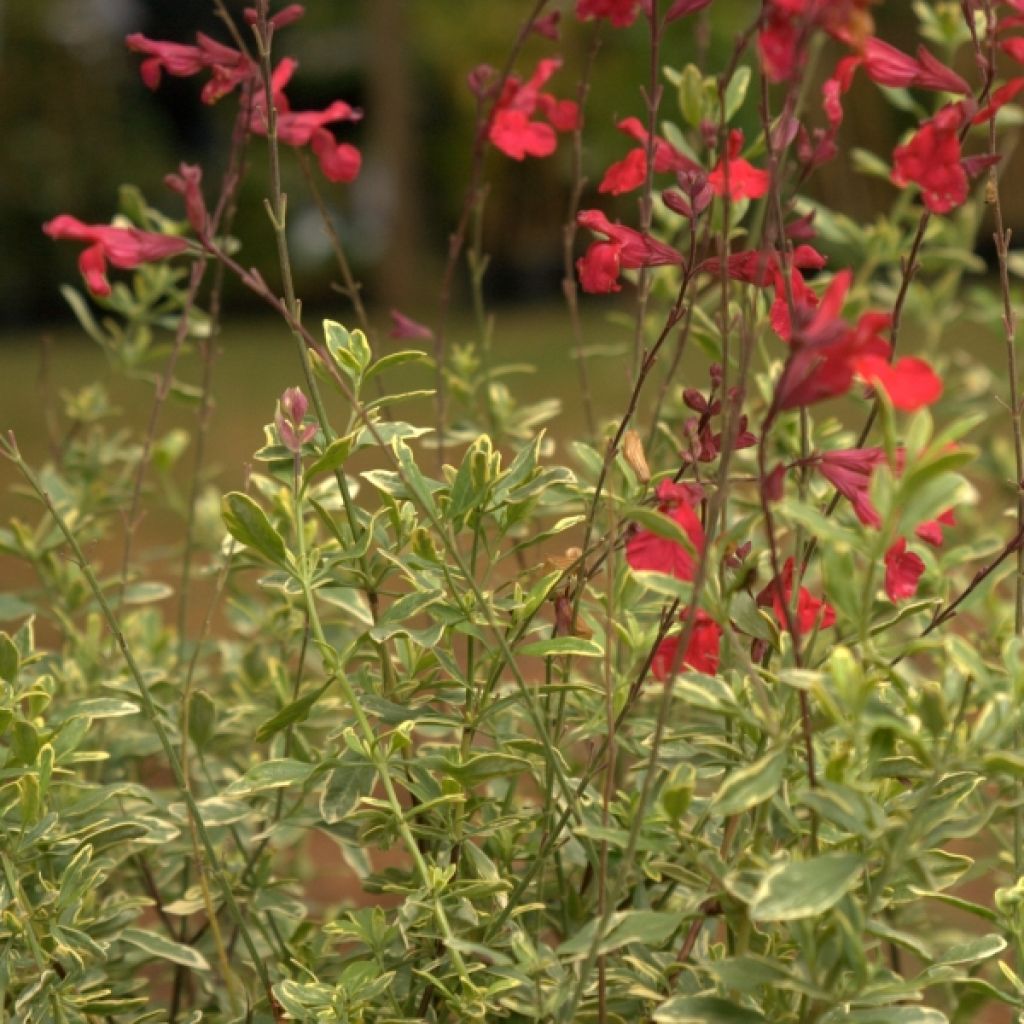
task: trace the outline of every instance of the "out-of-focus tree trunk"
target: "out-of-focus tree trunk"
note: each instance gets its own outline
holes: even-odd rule
[[[369,147],[367,172],[375,177],[373,193],[384,232],[381,258],[373,287],[382,305],[404,307],[415,301],[422,279],[420,200],[416,170],[418,157],[412,84],[412,55],[408,46],[408,0],[374,0],[366,6],[371,50],[369,57]]]

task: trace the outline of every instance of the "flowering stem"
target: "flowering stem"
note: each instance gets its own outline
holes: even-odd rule
[[[574,342],[584,419],[588,435],[593,440],[597,439],[597,426],[579,309],[578,290],[573,258],[577,227],[576,218],[586,181],[582,168],[583,147],[582,143],[583,115],[589,92],[593,67],[602,42],[599,29],[596,25],[591,32],[590,42],[577,90],[577,103],[580,114],[572,134],[571,187],[566,218],[562,233],[563,249],[563,274],[562,289],[567,305]]]
[[[649,234],[653,216],[654,160],[658,112],[663,91],[660,81],[660,58],[661,40],[664,24],[658,13],[658,0],[650,0],[649,21],[649,80],[644,95],[647,116],[646,163],[646,174],[639,202],[641,230],[644,235]],[[634,333],[634,349],[632,375],[635,380],[639,371],[643,357],[647,307],[652,281],[650,269],[645,266],[640,269],[637,287],[637,303]]]
[[[464,247],[472,213],[479,200],[489,132],[500,98],[517,59],[535,23],[550,0],[535,0],[534,6],[519,30],[492,91],[493,100],[486,113],[479,110],[472,151],[470,175],[457,225],[449,240],[447,256],[439,292],[439,309],[434,341],[438,459],[438,466],[443,465],[447,412],[447,395],[445,377],[447,364],[446,331],[456,267]]]

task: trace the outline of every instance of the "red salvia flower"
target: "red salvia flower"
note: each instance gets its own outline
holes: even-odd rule
[[[907,540],[901,537],[890,546],[884,555],[885,571],[885,591],[890,600],[895,603],[914,596],[917,590],[919,580],[925,569],[924,563],[918,555],[907,550]]]
[[[514,76],[509,77],[495,106],[488,131],[488,138],[494,146],[513,159],[522,160],[527,156],[546,157],[555,151],[557,140],[556,132],[574,131],[579,123],[579,112],[577,104],[570,100],[560,100],[542,90],[542,86],[561,66],[561,60],[553,57],[539,61],[535,73],[524,83]],[[538,109],[543,113],[547,121],[533,119]]]
[[[720,643],[723,631],[719,625],[702,610],[697,610],[695,623],[692,630],[690,640],[679,664],[709,675],[715,674],[719,665]],[[670,670],[675,662],[681,637],[676,635],[664,638],[659,644],[651,664],[652,673],[657,680],[663,681],[668,678]],[[684,611],[679,617],[685,621],[688,612]]]
[[[715,194],[721,196],[726,192],[726,176],[724,163],[728,164],[728,190],[730,199],[736,201],[748,198],[754,199],[759,198],[767,192],[770,180],[768,172],[754,167],[739,155],[743,144],[743,134],[739,129],[735,129],[729,132],[726,160],[720,161],[708,177],[708,181]]]
[[[823,629],[831,627],[836,619],[835,609],[825,600],[816,598],[802,585],[798,591],[795,623],[801,634],[809,633],[816,627]],[[785,610],[780,602],[778,582],[774,579],[758,594],[757,601],[758,606],[771,606],[777,622],[786,629],[787,621]],[[794,568],[794,558],[788,558],[785,563],[781,575],[782,601],[791,606]]]
[[[131,269],[146,263],[155,262],[184,252],[189,244],[182,238],[150,232],[134,227],[121,227],[109,225],[88,225],[65,213],[54,218],[42,226],[44,232],[54,239],[88,243],[79,258],[79,267],[89,289],[94,295],[105,297],[110,295],[111,287],[106,275],[107,263],[122,269]]]
[[[810,460],[824,477],[845,497],[850,501],[858,518],[864,525],[876,528],[881,527],[881,519],[870,499],[870,485],[873,470],[885,461],[885,453],[880,447],[840,450],[821,453]]]
[[[660,572],[685,581],[693,581],[695,569],[694,557],[690,550],[680,544],[645,529],[639,529],[626,544],[627,563],[634,569]],[[704,531],[701,523],[691,504],[693,499],[689,488],[664,480],[658,487],[659,511],[670,518],[680,526],[690,540],[696,552],[701,552],[704,545]]]
[[[281,143],[298,148],[309,146],[316,157],[325,177],[332,182],[351,182],[357,177],[361,167],[361,154],[352,144],[337,142],[328,125],[344,121],[353,122],[361,119],[362,113],[341,100],[334,101],[321,111],[292,111],[284,90],[298,66],[294,59],[284,58],[275,69],[271,79],[273,100],[277,114],[277,135]],[[249,129],[257,135],[265,135],[268,129],[265,91],[261,89],[256,92],[253,98]]]
[[[956,526],[955,514],[952,509],[947,509],[935,519],[921,523],[915,530],[915,535],[921,540],[936,548],[940,548],[944,542],[944,536],[943,527]]]
[[[972,124],[980,124],[989,121],[1005,105],[1013,100],[1024,87],[1024,77],[1017,77],[1002,85],[993,92],[989,101],[972,119]]]
[[[637,117],[627,117],[618,123],[618,129],[640,143],[639,147],[630,151],[624,159],[609,167],[599,186],[600,192],[618,195],[632,191],[645,183],[647,176],[647,150],[649,142],[649,133]],[[701,169],[699,165],[662,138],[655,136],[653,142],[653,161],[655,173],[700,173]]]
[[[913,411],[933,403],[941,396],[943,388],[942,381],[926,361],[913,357],[904,357],[891,364],[888,359],[874,354],[865,354],[854,359],[853,366],[856,373],[869,383],[882,386],[894,407],[906,411]]]
[[[968,177],[962,165],[959,132],[965,117],[964,106],[958,103],[946,107],[922,125],[909,142],[896,148],[894,152],[894,166],[891,177],[894,184],[903,187],[912,182],[921,187],[924,204],[934,213],[946,213],[965,202],[968,194]]]
[[[627,269],[682,264],[682,257],[676,250],[648,235],[611,221],[600,210],[582,210],[577,217],[578,224],[604,236],[609,240],[592,244],[585,255],[577,261],[577,268],[583,290],[593,293],[615,292],[621,290],[618,280],[621,269]]]
[[[197,34],[195,45],[191,45],[152,40],[138,32],[125,37],[129,50],[147,55],[140,67],[140,74],[147,87],[154,90],[158,87],[163,73],[178,77],[189,77],[207,71],[212,76],[202,89],[201,96],[204,103],[212,104],[242,84],[256,79],[258,70],[254,62],[240,52],[201,33]]]

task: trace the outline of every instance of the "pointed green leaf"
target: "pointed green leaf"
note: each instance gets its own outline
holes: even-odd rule
[[[711,806],[714,812],[723,816],[741,813],[771,798],[777,791],[783,779],[786,761],[786,750],[778,750],[744,767],[734,771],[728,776],[712,799]]]
[[[257,551],[275,563],[283,565],[286,561],[286,551],[284,540],[270,522],[263,510],[252,498],[240,492],[231,492],[222,498],[222,517],[230,534],[242,544]]]
[[[197,971],[207,971],[211,968],[205,957],[197,950],[189,946],[175,942],[159,934],[128,926],[120,934],[121,940],[134,946],[154,957],[170,961]]]
[[[774,868],[767,873],[755,893],[749,909],[751,919],[755,921],[790,921],[815,916],[831,909],[855,884],[865,865],[860,857],[841,853],[830,853],[800,861],[792,861]]]

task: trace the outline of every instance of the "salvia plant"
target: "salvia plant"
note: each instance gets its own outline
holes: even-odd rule
[[[1023,0],[916,0],[919,45],[898,47],[877,36],[872,0],[587,0],[527,3],[504,65],[468,73],[476,109],[467,184],[429,326],[394,310],[392,343],[374,332],[340,232],[331,232],[344,304],[323,324],[309,323],[292,281],[282,163],[297,159],[318,202],[359,175],[361,154],[345,135],[360,113],[340,98],[321,111],[293,109],[287,92],[298,66],[282,50],[303,9],[260,1],[238,17],[214,0],[224,32],[186,44],[128,36],[146,86],[198,75],[204,100],[236,110],[219,182],[183,164],[158,203],[128,187],[108,225],[56,214],[43,230],[78,245],[85,290],[65,288],[69,306],[118,371],[155,390],[148,425],[132,434],[95,384],[65,397],[61,442],[44,465],[30,465],[10,432],[2,449],[21,476],[0,544],[33,584],[2,596],[0,647],[0,1018],[15,1021],[654,1021],[660,1024],[930,1024],[1024,1020],[1024,472],[1013,278],[1024,268],[1002,215],[1003,173],[1022,118]],[[579,371],[560,397],[580,410],[580,437],[562,436],[556,401],[522,402],[497,358],[484,301],[487,171],[503,160],[562,160],[570,180],[563,244],[566,343]],[[296,356],[244,489],[220,495],[206,467],[223,291],[237,280],[276,317]],[[611,115],[588,107],[589,86],[628,36],[649,53],[644,81],[620,83],[620,159],[592,167],[586,129]],[[251,268],[231,227],[246,169],[265,163],[276,266]],[[805,195],[840,160],[888,188],[889,211],[868,224]],[[853,91],[893,108],[906,133],[892,153],[852,149],[842,122]],[[316,834],[340,851],[353,897],[337,907],[308,899],[309,850]],[[625,344],[610,358],[585,343],[582,314],[591,294],[612,292]],[[450,344],[449,311],[466,270],[479,330],[471,346]],[[154,504],[181,516],[177,547],[152,547],[137,525]],[[196,403],[194,436],[161,428],[161,410],[175,391]],[[597,374],[622,383],[619,405],[601,409],[589,384]],[[707,46],[723,13],[746,20],[725,47]],[[995,281],[973,251],[994,239]],[[585,59],[563,66],[558,47],[571,38]]]

